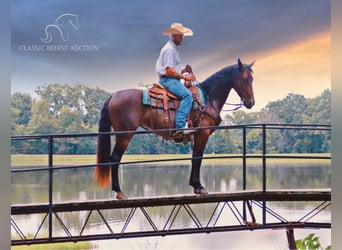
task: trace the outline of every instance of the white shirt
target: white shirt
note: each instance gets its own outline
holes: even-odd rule
[[[159,58],[157,59],[156,66],[155,66],[157,74],[160,76],[165,75],[165,71],[167,67],[169,67],[173,68],[179,73],[181,73],[182,67],[180,60],[179,47],[179,46],[175,45],[170,39],[163,47],[160,52]]]

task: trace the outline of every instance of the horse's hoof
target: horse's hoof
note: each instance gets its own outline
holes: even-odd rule
[[[196,194],[203,195],[207,195],[208,193],[208,191],[204,188],[197,188],[195,189],[194,190],[195,195]]]
[[[117,192],[116,198],[119,200],[126,200],[127,198],[127,196],[122,192]]]

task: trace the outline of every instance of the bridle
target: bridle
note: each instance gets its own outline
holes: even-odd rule
[[[235,107],[235,108],[227,109],[223,109],[220,111],[224,111],[228,112],[231,111],[235,111],[239,109],[243,106],[243,102],[241,99],[240,103],[227,103],[227,102],[223,105],[227,105]]]

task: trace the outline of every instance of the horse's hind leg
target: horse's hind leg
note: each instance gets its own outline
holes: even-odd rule
[[[123,135],[116,135],[116,140],[114,148],[110,158],[111,162],[117,162],[116,164],[112,164],[111,169],[112,190],[116,192],[117,193],[116,198],[119,199],[128,199],[125,195],[121,190],[118,177],[118,171],[121,159],[128,146],[129,143],[133,135],[134,134],[125,134]]]

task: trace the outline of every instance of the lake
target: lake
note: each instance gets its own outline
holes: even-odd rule
[[[231,232],[177,236],[156,237],[114,240],[106,240],[93,242],[95,249],[217,249],[287,249],[287,238],[284,230],[259,230],[254,231]],[[178,165],[153,165],[149,164],[139,165],[133,165],[120,166],[120,180],[122,189],[128,197],[143,197],[188,194],[192,194],[192,189],[188,184],[190,173],[190,164]],[[272,160],[267,166],[267,189],[300,189],[331,188],[331,170],[329,159],[325,162],[312,160],[297,160],[298,164],[293,160],[289,163],[282,161]],[[93,180],[93,168],[82,168],[80,169],[61,169],[54,172],[53,198],[54,202],[62,202],[76,200],[81,201],[114,198],[112,191],[96,186]],[[46,171],[32,172],[12,173],[12,204],[35,203],[48,203],[48,175]],[[201,169],[201,180],[209,192],[232,192],[242,190],[242,167],[236,163],[231,164],[228,159],[226,164],[208,164],[204,163]],[[311,210],[316,204],[297,202],[275,202],[269,205],[287,219],[300,219],[303,213]],[[247,171],[247,189],[262,190],[262,166],[254,160],[252,164],[248,164]],[[311,230],[295,229],[295,239],[301,239],[312,233],[320,237],[321,245],[325,247],[331,244],[331,229]],[[25,232],[30,232],[31,224],[38,225],[42,219],[42,215],[30,215],[16,218],[16,222],[25,228]],[[87,214],[80,212],[65,215],[66,223],[75,227],[83,222]],[[119,227],[123,223],[122,219],[128,211],[122,211],[111,214],[113,228]],[[91,227],[86,229],[99,231],[103,229],[100,218],[93,217],[91,223]],[[330,208],[317,216],[318,219],[326,222],[330,222]],[[176,222],[179,227],[189,222],[188,217]],[[167,216],[169,211],[158,211],[163,216]],[[208,215],[205,210],[199,215],[204,218]],[[145,227],[137,223],[131,227]],[[12,229],[12,236],[16,235]],[[305,206],[305,211],[301,210]]]

